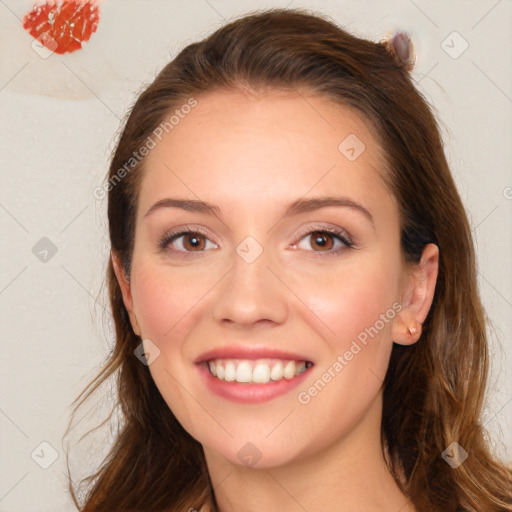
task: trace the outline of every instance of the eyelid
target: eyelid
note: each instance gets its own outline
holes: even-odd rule
[[[178,238],[182,236],[191,232],[201,234],[216,245],[220,247],[222,245],[211,236],[209,232],[200,226],[196,225],[186,224],[188,225],[179,226],[165,231],[163,235],[158,239],[157,246],[163,250],[168,243],[174,238]],[[185,251],[176,251],[181,252],[185,253]],[[199,252],[205,252],[203,251],[196,251]]]
[[[295,241],[291,246],[295,248],[302,239],[315,232],[324,232],[331,235],[338,240],[347,248],[354,248],[354,243],[353,238],[346,230],[341,227],[316,223],[318,224],[309,225],[301,229],[295,237]],[[197,233],[202,235],[219,247],[222,246],[208,232],[207,230],[198,225],[187,224],[187,225],[180,226],[167,230],[158,241],[157,246],[161,249],[165,249],[170,242],[190,233]],[[336,254],[344,249],[339,249],[328,251],[305,251],[309,252],[321,254],[325,252],[325,254]],[[175,250],[175,252],[190,255],[196,252],[201,253],[206,251],[185,251]],[[343,241],[336,237],[342,237]]]
[[[334,234],[337,234],[346,239],[346,240],[351,246],[355,244],[353,238],[348,231],[340,227],[331,225],[321,224],[313,224],[306,227],[302,229],[296,237],[296,242],[292,245],[295,245],[305,236],[317,231],[322,232],[330,232]]]

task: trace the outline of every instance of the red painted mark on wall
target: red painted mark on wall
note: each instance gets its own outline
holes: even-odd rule
[[[73,52],[82,48],[82,43],[88,41],[97,28],[99,20],[99,7],[96,0],[65,0],[61,1],[49,0],[42,4],[37,4],[24,16],[23,26],[34,38],[51,51],[60,54]]]

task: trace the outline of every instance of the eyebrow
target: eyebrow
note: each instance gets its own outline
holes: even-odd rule
[[[370,212],[363,206],[350,198],[343,196],[320,196],[306,199],[302,198],[296,200],[286,206],[282,216],[285,217],[313,211],[325,207],[333,206],[350,208],[361,213],[374,225],[374,219]],[[200,200],[196,200],[173,198],[164,198],[152,205],[145,214],[144,218],[156,210],[162,208],[179,208],[188,211],[220,216],[222,212],[218,206]]]

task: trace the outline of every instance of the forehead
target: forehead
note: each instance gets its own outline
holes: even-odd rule
[[[164,134],[146,158],[144,175],[139,196],[139,212],[143,212],[155,201],[169,195],[203,200],[214,203],[225,202],[234,209],[252,208],[264,198],[284,206],[290,199],[313,193],[340,193],[363,197],[370,203],[389,195],[381,177],[385,171],[383,153],[368,121],[355,110],[320,96],[296,91],[273,91],[258,95],[240,91],[221,91],[195,97],[197,104]]]

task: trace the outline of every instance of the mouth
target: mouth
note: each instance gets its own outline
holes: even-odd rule
[[[218,380],[228,382],[234,382],[242,384],[266,384],[270,382],[275,382],[293,379],[305,372],[314,365],[311,361],[305,360],[282,359],[276,358],[262,358],[260,359],[213,359],[200,363],[207,368],[211,376]]]

